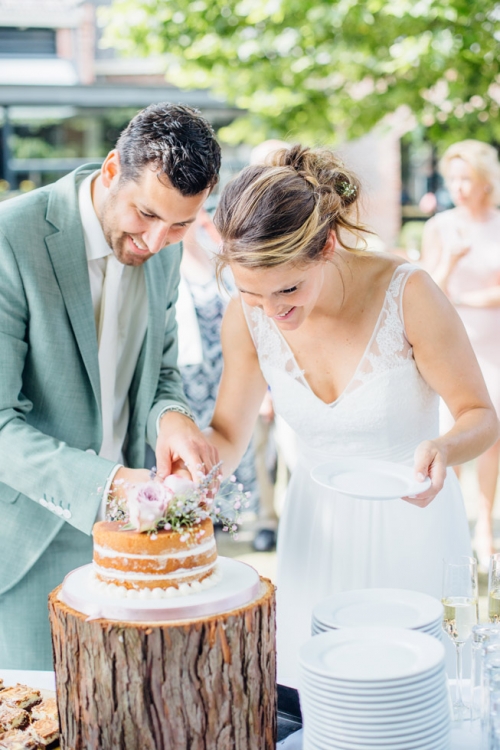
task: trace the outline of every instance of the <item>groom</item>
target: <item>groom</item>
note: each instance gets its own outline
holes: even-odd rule
[[[211,127],[195,109],[161,103],[148,107],[131,121],[102,165],[85,165],[54,184],[3,203],[0,208],[0,668],[52,669],[47,595],[71,569],[90,562],[92,554],[91,531],[95,519],[104,517],[106,493],[114,480],[141,481],[150,476],[144,468],[146,440],[156,451],[159,473],[167,474],[184,464],[191,468],[203,463],[208,470],[218,458],[195,425],[184,396],[176,364],[177,348],[175,313],[182,237],[217,181],[221,154]]]

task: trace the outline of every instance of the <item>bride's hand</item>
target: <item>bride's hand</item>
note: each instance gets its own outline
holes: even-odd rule
[[[401,498],[404,500],[419,507],[425,507],[430,504],[443,487],[446,476],[447,465],[446,458],[444,451],[436,441],[425,441],[419,444],[415,452],[414,461],[414,470],[417,481],[423,481],[429,476],[431,480],[431,485],[428,489],[417,495]]]

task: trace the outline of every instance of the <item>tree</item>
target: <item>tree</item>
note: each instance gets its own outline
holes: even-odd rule
[[[499,142],[500,71],[499,66],[500,4],[487,0],[245,0],[114,0],[112,6],[103,10],[107,42],[126,53],[166,55],[168,80],[182,87],[208,88],[244,110],[244,114],[221,132],[222,137],[231,142],[257,142],[268,137],[283,137],[311,142],[329,142],[360,136],[397,108],[406,104],[425,128],[430,139],[441,144],[466,137]]]

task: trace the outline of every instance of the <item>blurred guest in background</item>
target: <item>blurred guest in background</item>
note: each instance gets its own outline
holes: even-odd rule
[[[497,151],[491,145],[475,140],[466,140],[449,146],[441,161],[440,168],[456,207],[438,214],[427,222],[423,237],[422,260],[434,279],[454,304],[465,326],[481,368],[496,411],[500,415],[500,212],[496,208],[500,203],[500,167]],[[498,477],[500,445],[498,442],[476,460],[479,489],[479,504],[475,540],[475,546],[480,564],[487,568],[489,556],[494,550],[492,523],[492,512]]]

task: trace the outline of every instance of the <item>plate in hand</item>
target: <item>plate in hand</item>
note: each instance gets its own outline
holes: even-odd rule
[[[348,496],[366,500],[393,500],[408,496],[414,496],[425,492],[431,485],[430,477],[421,482],[415,480],[413,467],[393,462],[372,459],[354,458],[336,458],[315,467],[311,470],[311,477],[321,485]]]

